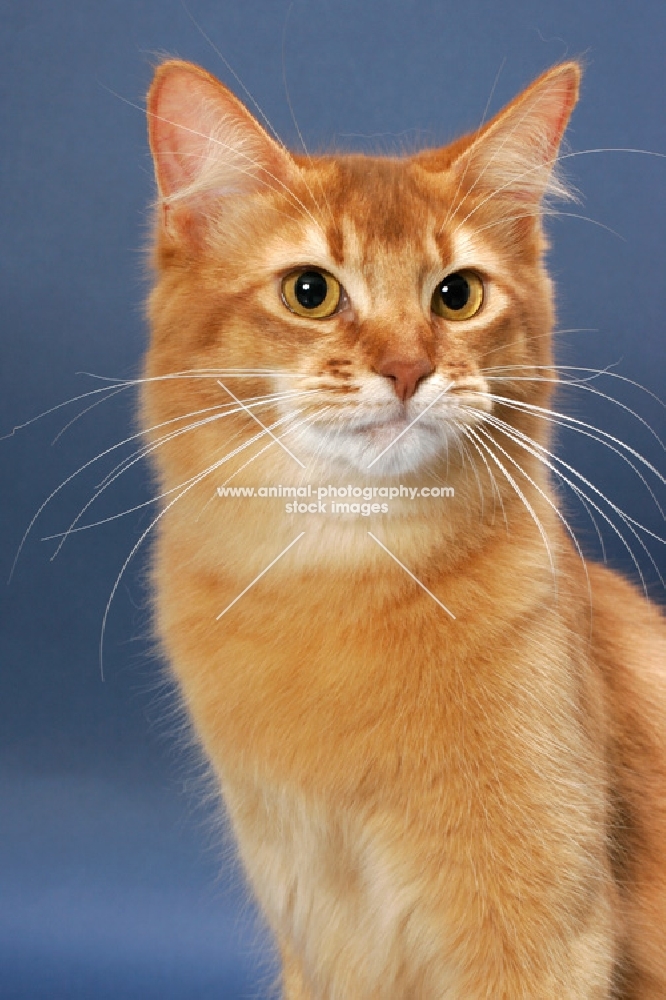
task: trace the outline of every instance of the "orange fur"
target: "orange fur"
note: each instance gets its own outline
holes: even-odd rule
[[[666,997],[666,634],[661,614],[618,576],[581,560],[561,520],[548,466],[537,455],[549,442],[548,424],[532,407],[549,407],[553,385],[537,376],[550,363],[553,308],[540,215],[543,197],[567,193],[553,169],[560,141],[578,94],[579,67],[569,62],[542,76],[484,129],[447,147],[400,159],[355,156],[295,157],[270,138],[235,97],[204,70],[175,60],[158,67],[147,104],[160,198],[155,238],[156,283],[150,302],[152,338],[142,407],[165,500],[154,564],[156,627],[203,746],[216,773],[249,878],[282,950],[286,1000],[553,1000],[655,1000]],[[287,514],[283,504],[210,497],[219,481],[251,486],[310,483],[452,485],[455,499],[392,500],[389,513],[364,517]],[[290,313],[279,294],[282,277],[299,266],[324,269],[344,287],[341,307],[321,321]],[[484,278],[484,302],[477,316],[455,323],[430,311],[433,291],[450,272],[468,268]],[[303,470],[236,400],[240,399],[303,462]],[[493,391],[486,376],[497,365],[508,373]],[[302,531],[302,536],[258,581],[252,582]],[[403,430],[382,461],[370,461]]]

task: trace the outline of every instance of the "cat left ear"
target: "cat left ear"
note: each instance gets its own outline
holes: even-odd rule
[[[581,74],[580,64],[572,61],[557,66],[546,72],[512,102],[474,138],[455,163],[453,168],[460,171],[462,187],[472,188],[490,199],[517,202],[536,210],[546,193],[561,198],[570,198],[571,194],[560,179],[556,169],[558,153],[564,132],[578,97]]]
[[[296,167],[290,155],[270,137],[238,99],[214,77],[196,65],[178,60],[169,60],[158,67],[147,97],[148,133],[158,187],[163,206],[175,216],[180,208],[191,219],[209,198],[247,194],[267,188],[281,189],[287,187]]]

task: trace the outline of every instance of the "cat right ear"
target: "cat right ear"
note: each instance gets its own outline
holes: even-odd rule
[[[194,64],[178,60],[169,60],[157,68],[147,99],[148,133],[165,225],[168,230],[193,237],[211,199],[248,194],[268,187],[278,190],[287,188],[297,168],[289,154],[271,138],[237,98],[213,76]]]

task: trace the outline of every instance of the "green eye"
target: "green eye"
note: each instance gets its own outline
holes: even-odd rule
[[[464,270],[449,275],[437,286],[433,294],[431,306],[433,312],[443,318],[452,321],[461,321],[469,319],[478,313],[483,303],[484,293],[484,288],[482,280],[474,271]]]
[[[299,316],[316,319],[324,319],[329,317],[337,310],[341,296],[341,285],[330,273],[314,268],[306,268],[293,271],[282,280],[282,295],[285,305],[294,313]]]

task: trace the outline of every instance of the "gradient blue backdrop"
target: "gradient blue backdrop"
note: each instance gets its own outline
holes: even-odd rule
[[[273,974],[267,941],[246,902],[203,777],[146,637],[145,554],[136,560],[113,604],[105,643],[107,676],[99,678],[98,640],[106,599],[125,556],[147,521],[145,510],[71,539],[53,564],[53,544],[39,539],[65,528],[100,480],[94,469],[66,485],[40,518],[1,597],[0,687],[0,998],[221,998],[268,996]],[[230,71],[178,0],[3,0],[0,30],[2,144],[0,214],[2,369],[0,433],[100,383],[78,372],[117,377],[136,375],[146,336],[141,307],[146,288],[142,256],[153,186],[141,106],[153,63],[163,53],[198,61],[234,86]],[[242,79],[286,142],[298,143],[285,92],[286,76],[296,119],[310,148],[395,149],[442,142],[479,123],[499,71],[490,109],[496,110],[543,69],[569,55],[584,55],[588,66],[581,103],[568,134],[572,150],[625,147],[665,152],[666,5],[660,0],[511,0],[495,3],[478,0],[294,0],[190,0],[192,15]],[[606,153],[572,158],[569,173],[585,197],[581,212],[602,225],[567,217],[552,220],[552,267],[560,289],[560,327],[582,331],[559,335],[559,356],[567,365],[607,366],[663,395],[666,160],[636,154]],[[6,576],[26,525],[48,493],[81,464],[132,431],[132,401],[123,394],[86,414],[51,445],[77,408],[65,408],[0,442],[2,468],[0,572]],[[639,482],[611,453],[562,436],[561,452],[632,515],[660,533],[660,516]],[[571,390],[568,410],[628,439],[664,469],[663,449],[639,422],[590,393]],[[145,469],[130,471],[96,511],[102,517],[147,499],[150,487]],[[665,413],[656,401],[625,383],[606,383],[659,431]],[[590,523],[569,504],[585,545],[596,551]],[[611,561],[628,566],[621,543],[606,531]],[[663,570],[663,546],[654,539],[648,547]]]

